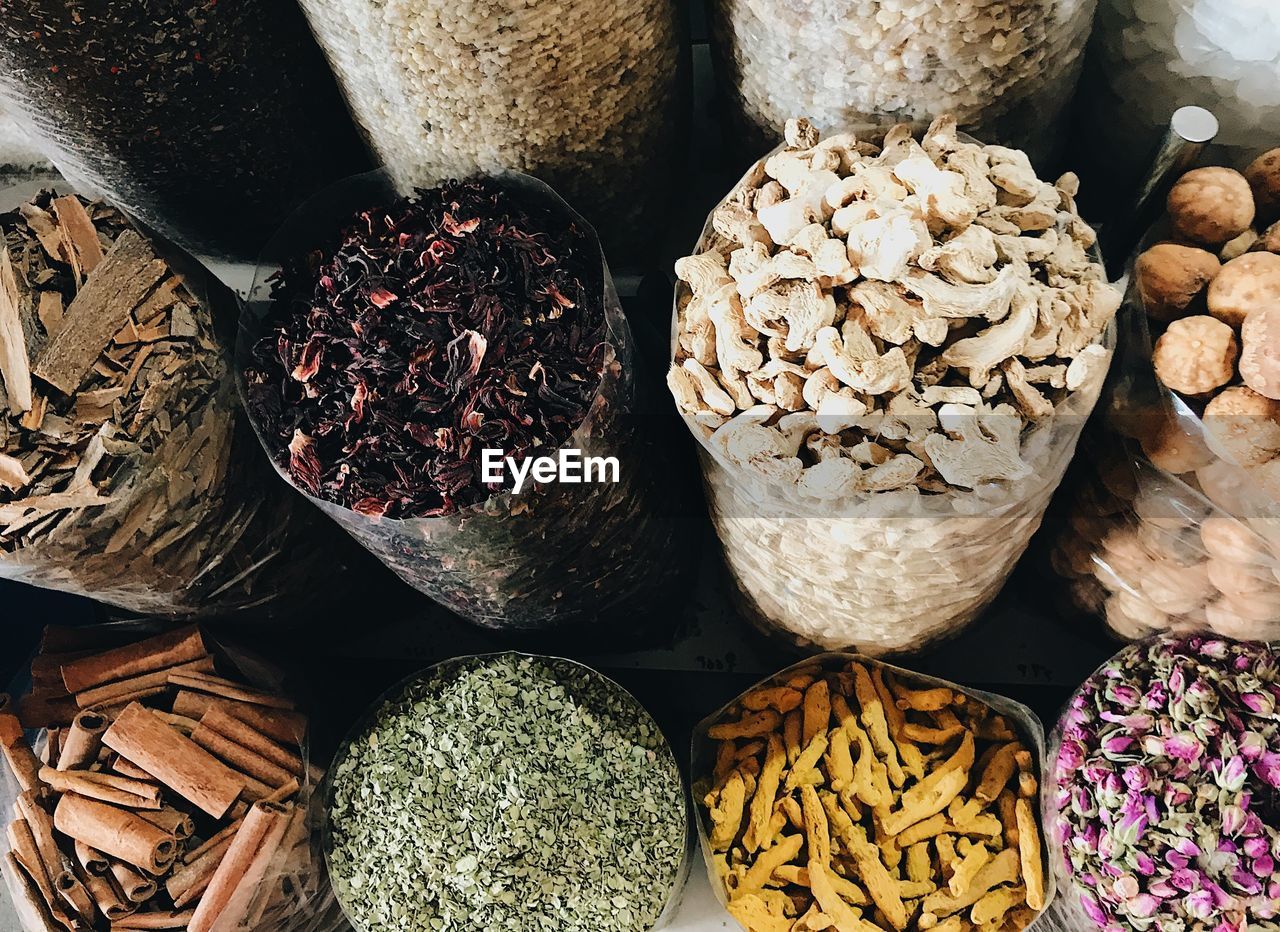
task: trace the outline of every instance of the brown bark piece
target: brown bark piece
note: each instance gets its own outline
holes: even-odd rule
[[[87,276],[91,274],[104,257],[95,227],[78,198],[72,194],[54,199],[52,205],[65,239],[69,241],[77,256],[83,274]]]
[[[61,329],[47,344],[33,369],[36,375],[65,394],[74,393],[101,354],[132,313],[166,274],[167,268],[146,239],[131,230],[127,230],[119,236],[94,273],[67,309]]]
[[[0,245],[0,370],[11,411],[15,413],[29,411],[34,403],[27,346],[20,315],[20,296],[8,250]]]

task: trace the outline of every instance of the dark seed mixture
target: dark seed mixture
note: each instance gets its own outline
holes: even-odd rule
[[[327,68],[295,3],[278,0],[156,0],[7,0],[0,9],[0,95],[4,108],[36,135],[63,173],[84,187],[95,188],[151,226],[195,252],[251,258],[300,201],[331,182],[366,168],[368,161]]]
[[[402,518],[448,514],[487,498],[501,487],[485,485],[481,478],[481,450],[498,449],[517,459],[553,451],[568,440],[589,411],[608,354],[601,259],[593,236],[561,211],[495,179],[448,183],[354,217],[337,242],[282,270],[276,282],[270,331],[256,343],[246,376],[249,405],[277,460],[301,489],[366,515]]]

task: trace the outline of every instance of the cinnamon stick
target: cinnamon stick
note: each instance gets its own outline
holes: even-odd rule
[[[54,727],[46,729],[44,743],[41,753],[37,754],[37,759],[43,764],[56,764],[61,752],[63,729]]]
[[[17,782],[21,792],[38,790],[41,786],[39,777],[40,763],[26,740],[22,725],[16,716],[7,712],[0,712],[0,752]]]
[[[252,726],[230,714],[224,707],[215,705],[210,707],[200,719],[200,724],[242,747],[269,761],[289,774],[300,777],[303,772],[303,763],[301,758]]]
[[[166,889],[176,908],[183,908],[204,893],[233,840],[234,832],[213,846],[207,849],[196,859],[176,870],[166,881]]]
[[[195,830],[193,818],[187,814],[171,807],[166,806],[156,811],[139,811],[138,816],[167,831],[180,841],[184,841],[193,835]]]
[[[157,809],[161,807],[159,786],[116,775],[86,771],[58,771],[46,766],[40,770],[40,778],[58,793],[73,793],[128,809]]]
[[[70,693],[76,694],[110,682],[126,679],[192,662],[208,656],[208,651],[198,626],[190,626],[70,662],[61,668],[64,684]]]
[[[95,228],[85,209],[77,197],[69,195],[53,199],[52,205],[59,223],[78,259],[80,267],[84,275],[88,276],[105,257]]]
[[[176,842],[168,833],[124,809],[70,793],[61,797],[54,814],[54,823],[59,832],[153,875],[163,874],[172,864],[176,856]]]
[[[141,768],[116,754],[110,759],[110,769],[123,776],[150,782],[156,782],[153,776]]]
[[[86,711],[78,714],[64,735],[58,756],[49,760],[58,770],[63,771],[82,768],[91,764],[96,760],[101,749],[101,738],[109,724],[105,717],[94,711]]]
[[[72,913],[80,917],[87,923],[92,924],[96,914],[96,905],[85,887],[72,871],[64,870],[54,879],[54,885],[64,904],[69,907]]]
[[[247,775],[273,788],[283,785],[298,775],[298,770],[292,773],[253,751],[240,745],[221,734],[201,724],[191,733],[191,740],[229,765],[239,772]]]
[[[158,883],[154,880],[144,876],[140,873],[121,861],[110,861],[109,872],[113,878],[118,888],[123,894],[126,900],[134,904],[142,904],[151,899],[158,891]]]
[[[306,732],[307,718],[298,712],[268,708],[216,697],[203,693],[182,689],[174,699],[173,713],[200,720],[211,708],[217,707],[227,714],[276,741],[288,745],[299,746]]]
[[[80,710],[71,695],[62,691],[34,691],[17,702],[17,716],[24,728],[43,728],[69,725]]]
[[[206,751],[165,723],[144,707],[134,704],[124,710],[104,735],[104,744],[128,760],[152,774],[161,784],[215,818],[221,818],[246,786],[244,779]]]
[[[54,835],[54,821],[47,811],[42,807],[35,793],[28,791],[19,795],[15,801],[15,809],[29,827],[38,855],[50,882],[67,867],[67,862],[58,847]]]
[[[204,657],[193,661],[125,679],[116,680],[91,689],[75,693],[75,699],[79,707],[85,709],[110,706],[121,704],[123,698],[166,686],[168,675],[173,672],[210,672],[215,668],[212,657]]]
[[[7,852],[0,864],[0,872],[3,876],[22,928],[26,932],[63,932],[70,927],[69,921],[65,926],[54,920],[50,907],[17,860],[13,852]]]
[[[126,901],[108,876],[85,873],[81,879],[101,914],[111,922],[125,917],[136,911],[137,906]]]
[[[204,692],[217,697],[275,709],[292,710],[296,707],[291,700],[260,690],[247,687],[224,678],[198,673],[171,672],[168,678],[170,684]]]
[[[52,908],[57,902],[57,896],[53,886],[53,881],[46,868],[28,824],[24,818],[16,818],[7,825],[6,831],[11,852],[25,871],[46,904]]]
[[[261,881],[282,839],[292,809],[292,805],[259,802],[252,807],[214,874],[188,926],[188,932],[209,932],[235,929],[247,910],[252,892]]]
[[[74,849],[76,860],[87,874],[101,876],[109,872],[110,862],[102,853],[80,841],[74,841]]]
[[[194,910],[179,912],[160,912],[136,913],[120,921],[112,923],[111,932],[145,932],[145,930],[176,930],[189,929],[194,915]]]

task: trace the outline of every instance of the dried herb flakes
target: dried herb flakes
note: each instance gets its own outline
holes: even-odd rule
[[[607,353],[601,257],[592,234],[558,210],[495,179],[452,182],[356,215],[335,244],[283,269],[275,283],[270,331],[256,344],[246,380],[250,405],[277,459],[301,489],[367,515],[403,518],[445,515],[484,500],[498,489],[481,482],[480,451],[492,447],[518,459],[563,445],[586,415],[599,384]]]
[[[330,802],[330,872],[340,899],[357,930],[478,929],[632,932],[652,927],[673,895],[685,850],[687,813],[676,761],[656,726],[635,700],[602,676],[569,661],[506,654],[451,662],[414,681],[382,705],[336,762]]]

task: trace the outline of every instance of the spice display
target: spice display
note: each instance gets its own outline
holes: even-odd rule
[[[983,0],[960,7],[937,0],[913,4],[865,3],[852,0],[815,4],[791,0],[717,0],[712,6],[712,29],[721,83],[738,123],[765,148],[776,143],[786,120],[798,113],[807,114],[822,131],[909,121],[922,129],[935,117],[950,113],[981,138],[1030,151],[1037,164],[1055,150],[1063,132],[1062,119],[1079,77],[1095,8],[1095,0],[1018,0],[1012,3]]]
[[[879,147],[844,133],[824,138],[804,119],[788,123],[786,146],[756,164],[712,215],[693,256],[680,259],[670,390],[700,444],[712,511],[731,570],[753,616],[806,642],[878,653],[916,649],[967,624],[994,596],[1038,525],[1111,362],[1106,335],[1120,299],[1091,255],[1095,235],[1074,210],[1074,177],[1065,175],[1055,186],[1039,180],[1023,152],[962,140],[950,118],[938,120],[918,143],[905,125],[892,129]]]
[[[903,672],[850,659],[853,655],[829,655],[784,672],[747,692],[704,726],[707,762],[715,771],[695,790],[700,799],[705,851],[730,913],[749,932],[837,929],[862,930],[1020,930],[1033,923],[1053,892],[1046,879],[1038,817],[1038,736],[1026,743],[1009,719],[978,697],[932,680],[925,686]]]
[[[607,4],[446,2],[437,0],[301,0],[302,7],[345,92],[349,106],[372,147],[402,190],[438,184],[447,178],[511,170],[530,172],[554,185],[599,229],[609,255],[622,264],[644,245],[669,192],[671,176],[682,165],[681,17],[673,0],[620,0]]]
[[[1051,784],[1045,797],[1046,821],[1069,898],[1081,908],[1080,927],[1119,930],[1178,928],[1273,929],[1280,911],[1280,878],[1275,865],[1280,853],[1280,823],[1276,807],[1280,785],[1280,657],[1263,644],[1197,637],[1157,639],[1125,647],[1087,680],[1072,699],[1059,724]]]
[[[1273,529],[1280,510],[1280,367],[1275,330],[1280,298],[1280,256],[1267,250],[1266,225],[1275,223],[1269,192],[1280,183],[1280,149],[1258,156],[1242,174],[1226,167],[1199,167],[1179,178],[1169,193],[1167,223],[1154,230],[1149,239],[1173,238],[1150,245],[1136,257],[1131,295],[1136,317],[1127,334],[1132,377],[1125,379],[1112,404],[1112,426],[1123,439],[1099,444],[1097,473],[1075,506],[1079,513],[1055,552],[1055,566],[1073,582],[1079,604],[1104,611],[1112,631],[1130,639],[1156,632],[1210,630],[1233,637],[1265,640],[1280,636],[1280,544]]]
[[[322,868],[311,820],[312,787],[320,774],[306,762],[306,719],[284,695],[252,685],[198,628],[188,627],[101,650],[94,630],[50,628],[31,669],[35,692],[0,712],[0,745],[17,784],[3,872],[24,931],[133,929],[212,930],[305,928],[319,932],[338,928],[338,911]],[[25,742],[23,727],[45,729],[34,748]]]
[[[495,626],[536,627],[592,618],[604,607],[625,605],[630,613],[683,565],[673,526],[663,515],[663,462],[633,411],[630,336],[593,234],[547,187],[523,176],[455,182],[353,212],[339,236],[281,269],[259,316],[248,320],[241,341],[248,407],[262,441],[282,473],[411,584],[469,618]],[[505,469],[499,482],[486,475],[486,449],[518,464],[562,449],[618,458],[615,481],[517,487],[515,469]],[[317,231],[306,223],[299,235],[314,247]]]
[[[245,609],[275,610],[301,589],[301,577],[321,549],[312,528],[293,519],[299,507],[262,487],[270,474],[238,409],[229,357],[216,343],[210,307],[192,292],[191,278],[178,272],[112,208],[47,192],[0,218],[0,368],[8,408],[0,422],[0,576],[86,595],[137,612],[173,615],[209,614]]]
[[[20,0],[7,4],[0,28],[0,105],[28,132],[63,174],[81,190],[105,197],[166,237],[197,253],[251,259],[293,208],[324,185],[367,166],[367,159],[331,77],[300,13],[290,4],[265,0],[158,7],[135,0],[115,0],[69,5],[59,0]]]
[[[452,660],[401,686],[375,708],[335,761],[329,803],[328,865],[338,897],[358,932],[392,932],[429,927],[590,932],[642,932],[655,927],[676,899],[685,864],[688,817],[683,786],[673,754],[654,722],[635,700],[603,676],[570,661],[510,654]]]
[[[1252,0],[1100,0],[1091,55],[1079,95],[1081,116],[1079,156],[1095,162],[1099,181],[1126,196],[1147,167],[1146,161],[1169,125],[1169,118],[1180,106],[1197,105],[1211,110],[1221,126],[1214,145],[1239,154],[1280,144],[1280,15],[1273,4]]]

